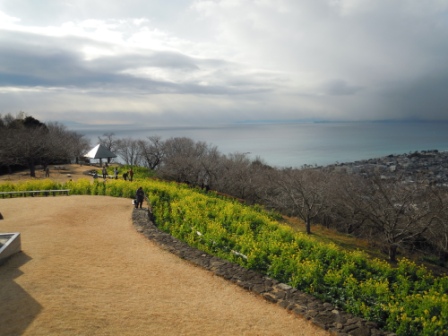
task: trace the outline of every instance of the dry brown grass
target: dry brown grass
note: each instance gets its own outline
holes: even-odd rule
[[[66,182],[70,180],[76,180],[80,178],[90,178],[89,176],[84,174],[84,172],[94,169],[100,170],[98,166],[91,166],[72,164],[66,165],[50,165],[50,179],[60,182]],[[9,174],[0,175],[0,181],[7,181],[12,182],[26,180],[40,180],[45,179],[45,172],[41,169],[36,169],[36,176],[31,178],[29,170],[25,170]]]
[[[342,233],[319,224],[313,224],[311,230],[313,238],[314,237],[319,241],[326,243],[333,243],[343,249],[349,251],[353,251],[360,250],[365,252],[369,258],[378,259],[389,262],[387,250],[379,244],[374,242],[370,242],[366,239],[362,239],[351,235]],[[437,256],[426,251],[410,251],[403,249],[399,250],[399,257],[404,257],[412,261],[429,269],[437,275],[446,275],[448,272],[447,267],[438,264]],[[298,232],[306,232],[305,223],[297,218],[296,217],[283,217],[283,222]],[[396,263],[389,263],[392,267],[396,267]]]

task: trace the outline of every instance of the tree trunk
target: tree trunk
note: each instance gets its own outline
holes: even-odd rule
[[[32,158],[28,158],[28,166],[30,170],[30,176],[32,177],[36,177],[36,164],[34,163],[34,159]]]
[[[307,218],[306,221],[306,232],[307,234],[311,234],[311,222],[310,218]]]
[[[390,244],[392,245],[389,245],[389,250],[388,248],[389,256],[389,261],[394,262],[396,262],[396,258],[397,252],[398,247],[394,244]]]
[[[36,177],[35,170],[35,164],[33,160],[29,160],[29,167],[30,173],[30,177]]]
[[[448,253],[444,251],[440,251],[439,254],[439,260],[441,263],[445,263],[448,259]]]

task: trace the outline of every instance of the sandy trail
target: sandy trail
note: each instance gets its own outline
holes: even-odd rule
[[[330,334],[279,307],[234,285],[163,250],[137,232],[131,222],[132,207],[128,199],[93,196],[30,197],[0,200],[0,211],[4,218],[0,223],[0,232],[21,232],[22,252],[14,256],[0,268],[0,335],[314,335],[318,336]]]

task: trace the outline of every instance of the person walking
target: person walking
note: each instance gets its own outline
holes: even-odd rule
[[[104,179],[108,178],[107,177],[107,169],[105,165],[102,170],[103,178]]]
[[[118,169],[116,166],[114,169],[114,177],[117,181],[118,177]]]
[[[136,196],[135,207],[136,209],[140,207],[141,209],[144,199],[145,195],[143,190],[140,186],[136,192]]]

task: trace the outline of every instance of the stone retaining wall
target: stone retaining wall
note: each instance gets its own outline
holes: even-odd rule
[[[332,304],[325,303],[308,294],[299,291],[288,285],[279,282],[266,276],[198,250],[160,230],[153,224],[151,214],[145,209],[134,209],[132,217],[134,225],[138,231],[159,245],[164,249],[194,264],[202,267],[225,279],[234,283],[245,289],[261,296],[265,299],[309,320],[316,325],[338,336],[393,336],[396,334],[380,330],[375,323],[367,321],[335,308]]]

